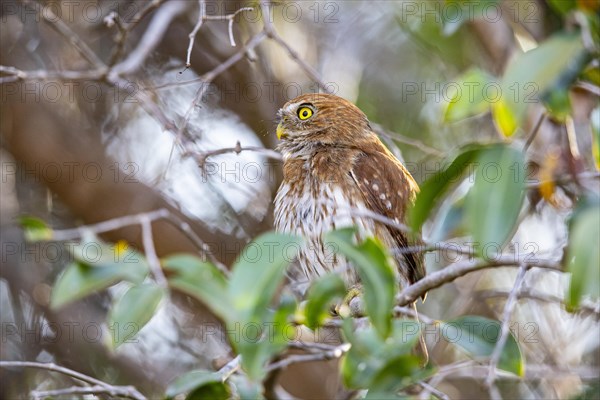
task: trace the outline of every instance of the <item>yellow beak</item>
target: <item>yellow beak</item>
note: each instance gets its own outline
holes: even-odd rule
[[[287,136],[282,125],[282,122],[280,122],[277,127],[276,132],[277,138],[280,139],[283,137]]]

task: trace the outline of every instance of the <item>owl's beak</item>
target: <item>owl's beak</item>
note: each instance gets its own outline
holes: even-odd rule
[[[280,122],[277,127],[276,132],[276,134],[278,139],[281,139],[287,136],[283,127],[283,122]]]

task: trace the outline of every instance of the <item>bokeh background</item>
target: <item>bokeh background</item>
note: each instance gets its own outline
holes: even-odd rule
[[[523,145],[533,130],[536,135],[527,153],[533,182],[586,173],[586,179],[569,179],[547,196],[533,188],[512,240],[512,251],[561,262],[568,236],[568,220],[576,197],[572,186],[598,194],[598,92],[597,1],[485,1],[463,2],[441,1],[284,1],[270,4],[269,25],[276,34],[262,34],[265,19],[258,2],[224,1],[3,1],[0,7],[0,95],[2,99],[0,157],[2,175],[0,204],[2,255],[0,298],[2,326],[1,359],[54,362],[113,383],[132,384],[152,398],[159,397],[172,379],[193,368],[217,368],[230,358],[230,349],[217,321],[203,305],[182,294],[171,296],[136,339],[112,352],[96,334],[84,334],[85,326],[97,327],[106,334],[105,317],[112,300],[125,290],[118,284],[58,310],[49,307],[50,290],[69,256],[62,243],[50,242],[27,243],[17,221],[20,215],[34,215],[58,230],[166,207],[187,223],[222,263],[229,266],[246,243],[260,233],[272,229],[272,200],[281,178],[280,162],[268,149],[275,149],[276,110],[298,94],[329,90],[357,104],[377,127],[382,139],[420,183],[433,174],[464,145],[504,140],[494,116],[485,108],[450,121],[446,113],[453,94],[450,82],[459,82],[467,71],[479,70],[500,81],[509,64],[558,32],[588,32],[590,57],[586,62],[586,75],[562,91],[570,98],[571,131],[553,115],[540,119],[546,109],[536,96],[511,141]],[[568,274],[533,270],[526,277],[523,291],[538,299],[520,299],[511,320],[528,363],[524,379],[500,379],[503,398],[573,398],[588,389],[587,398],[598,398],[600,329],[597,299],[587,299],[579,312],[567,312],[562,301],[568,284]],[[513,268],[498,268],[466,276],[431,292],[420,310],[431,318],[443,320],[470,313],[499,320],[517,271]],[[337,392],[338,380],[331,365],[316,364],[290,369],[284,383],[288,393],[303,398],[332,398]],[[0,369],[2,398],[28,398],[30,390],[66,386],[67,379],[38,370]],[[467,239],[459,223],[465,186],[453,191],[424,228],[425,236],[433,240]],[[489,395],[481,383],[484,372],[470,366],[440,373],[430,383],[452,398],[485,398]],[[162,220],[153,225],[157,255],[199,251],[187,236]],[[467,357],[442,340],[428,342],[433,364],[440,366],[463,362]],[[102,234],[103,240],[142,247],[139,227],[129,227]],[[235,15],[230,27],[228,19],[207,18],[198,29],[187,64],[189,38],[203,6],[205,16]],[[449,265],[448,258],[432,253],[426,257],[429,272]],[[563,56],[556,52],[543,60],[549,68]],[[600,247],[599,237],[590,237],[589,247]],[[268,150],[234,151],[240,145]]]

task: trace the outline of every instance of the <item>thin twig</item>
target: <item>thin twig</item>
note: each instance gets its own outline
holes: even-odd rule
[[[292,341],[288,343],[288,347],[293,348],[314,352],[328,351],[335,350],[336,346],[323,343],[315,342],[310,342]]]
[[[146,216],[142,216],[140,219],[142,230],[142,241],[147,260],[153,275],[160,287],[167,288],[168,286],[168,282],[162,270],[159,259],[156,253],[152,231],[151,219]]]
[[[238,355],[230,361],[217,371],[217,374],[219,374],[221,378],[221,381],[224,382],[240,368],[241,364],[241,355]]]
[[[244,151],[256,152],[270,158],[278,160],[282,160],[282,154],[274,150],[268,149],[262,147],[250,146],[242,147],[238,140],[235,147],[227,148],[222,148],[214,150],[204,152],[200,153],[190,153],[198,163],[201,168],[205,168],[204,167],[208,158],[224,154],[231,153],[239,154]]]
[[[535,189],[545,184],[551,183],[560,184],[568,183],[573,181],[574,177],[579,180],[583,180],[590,179],[588,180],[596,179],[600,178],[600,172],[587,171],[575,175],[575,176],[571,175],[567,175],[554,178],[552,181],[547,180],[541,181],[531,181],[526,184],[526,189]]]
[[[31,395],[34,400],[40,399],[44,399],[48,397],[53,397],[79,395],[107,395],[115,397],[122,397],[136,399],[138,398],[131,392],[132,386],[114,386],[108,387],[96,385],[95,386],[83,387],[75,386],[67,388],[41,391],[35,390],[31,392]]]
[[[76,228],[60,230],[53,230],[52,240],[62,241],[78,239],[87,231],[91,231],[98,234],[116,230],[133,225],[142,225],[145,220],[152,222],[163,219],[184,233],[209,259],[219,270],[227,276],[229,272],[226,266],[217,260],[211,251],[209,246],[201,240],[199,236],[192,230],[189,224],[165,208],[149,212],[124,216],[93,224],[81,226]]]
[[[254,10],[254,7],[243,7],[231,14],[225,15],[206,15],[206,4],[204,0],[199,0],[199,15],[196,23],[192,31],[189,35],[189,41],[186,58],[186,68],[191,67],[191,55],[197,34],[204,22],[210,20],[228,21],[228,32],[231,46],[235,48],[236,44],[233,32],[233,25],[235,17],[241,12]]]
[[[130,21],[125,23],[125,30],[129,32],[135,28],[147,15],[155,9],[162,5],[166,0],[153,0],[146,3],[145,7],[140,10],[132,17]]]
[[[381,125],[376,123],[370,123],[370,124],[374,131],[378,135],[386,137],[391,140],[400,142],[407,145],[414,147],[420,150],[424,153],[432,155],[438,157],[443,157],[447,154],[442,151],[426,145],[422,142],[416,139],[409,138],[398,133],[390,131],[386,129]]]
[[[188,7],[188,3],[184,1],[171,1],[160,7],[154,15],[148,27],[134,50],[130,52],[127,58],[112,68],[108,74],[108,80],[111,82],[118,81],[118,78],[136,72],[144,63],[149,54],[153,51],[163,38],[164,34],[174,18],[186,11]]]
[[[147,218],[151,221],[155,221],[166,217],[170,212],[166,209],[158,209],[160,210],[150,211],[150,212],[124,216],[115,218],[97,223],[88,225],[84,225],[76,228],[59,230],[53,230],[52,240],[62,241],[78,239],[81,238],[85,231],[91,231],[97,234],[103,233],[120,229],[127,226],[140,224],[142,218]]]
[[[351,346],[348,342],[338,346],[337,346],[332,350],[309,354],[294,354],[268,365],[265,370],[267,372],[273,371],[279,369],[283,369],[293,364],[297,363],[338,359],[342,357],[349,350]]]
[[[542,124],[546,117],[546,113],[547,112],[543,111],[542,112],[531,132],[527,135],[527,139],[525,144],[523,147],[523,151],[526,152],[534,140]]]
[[[24,71],[11,66],[0,66],[0,72],[9,76],[0,77],[0,84],[10,83],[20,81],[41,81],[54,80],[77,81],[100,80],[102,79],[106,72],[106,68],[79,71],[73,70],[50,71],[46,70],[36,70]]]
[[[520,290],[517,294],[518,299],[526,299],[549,303],[556,303],[564,306],[565,302],[564,298],[549,294],[528,290]],[[583,303],[578,306],[578,311],[584,313],[592,315],[598,321],[600,321],[600,303],[593,304]],[[508,297],[511,293],[511,291],[492,290],[485,290],[487,291],[477,293],[478,298],[486,299],[500,297]]]
[[[206,11],[206,4],[204,0],[198,0],[199,6],[199,15],[196,23],[193,29],[189,35],[189,42],[187,51],[186,62],[186,68],[189,68],[191,65],[190,58],[191,60],[191,55],[196,36],[203,23],[205,19]]]
[[[444,393],[426,382],[422,381],[418,383],[418,384],[425,389],[432,395],[437,398],[443,400],[450,400],[450,397]]]
[[[268,0],[261,0],[260,3],[262,14],[262,18],[264,25],[264,30],[269,38],[273,40],[283,48],[286,50],[290,58],[295,61],[298,65],[307,75],[311,79],[318,84],[319,87],[326,93],[334,94],[332,90],[322,79],[317,71],[300,57],[300,55],[292,48],[289,45],[278,33],[274,27],[272,22]]]
[[[193,111],[200,101],[207,89],[209,84],[219,75],[243,58],[246,52],[254,48],[265,38],[265,34],[261,32],[248,41],[248,43],[241,49],[215,68],[202,76],[197,80],[203,83],[196,93],[195,97],[185,114],[181,123],[177,131],[178,140],[185,129]]]
[[[496,375],[496,369],[510,332],[509,324],[515,307],[517,303],[517,295],[521,288],[528,268],[528,264],[522,264],[520,267],[513,287],[508,298],[507,298],[503,312],[500,336],[495,346],[490,359],[489,366],[489,373],[485,382],[486,386],[491,389],[495,383]]]
[[[43,8],[37,1],[27,0],[21,0],[25,5],[30,6],[35,10],[37,15],[45,21],[55,30],[67,40],[85,59],[97,69],[106,68],[106,66],[102,61],[78,35],[74,33],[68,25],[58,16],[54,13],[52,7]]]
[[[89,384],[106,389],[99,393],[106,393],[115,396],[119,396],[137,400],[146,400],[146,397],[139,392],[134,386],[114,386],[100,380],[65,367],[60,366],[53,363],[44,363],[25,361],[0,361],[0,367],[6,368],[15,367],[38,368],[61,373]]]
[[[251,11],[255,9],[252,7],[243,7],[238,10],[232,14],[224,16],[225,18],[229,20],[228,25],[228,30],[230,41],[231,46],[235,48],[236,44],[233,32],[233,27],[234,19],[237,15],[239,13],[246,11]],[[208,16],[207,19],[217,19],[212,16]]]
[[[229,276],[230,272],[226,266],[217,259],[208,245],[194,232],[189,224],[178,216],[170,212],[169,215],[165,217],[165,220],[185,234],[188,239],[200,250],[202,255],[206,255],[211,262],[226,276]]]
[[[128,23],[122,20],[116,12],[111,13],[105,20],[105,21],[110,28],[112,22],[117,25],[119,32],[115,40],[116,46],[111,55],[108,65],[112,66],[121,58],[129,32],[147,15],[153,10],[161,5],[165,0],[153,0],[146,4],[144,8],[140,10],[132,17],[130,22]]]
[[[419,318],[420,321],[426,324],[433,325],[437,324],[438,321],[425,315],[420,312],[417,313],[412,307],[396,306],[392,309],[395,315],[404,315],[415,318]]]

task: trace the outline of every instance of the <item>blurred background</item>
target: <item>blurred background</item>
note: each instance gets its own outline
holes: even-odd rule
[[[512,140],[523,146],[535,131],[527,155],[531,182],[587,172],[589,179],[569,179],[546,196],[533,186],[508,251],[561,262],[567,240],[568,219],[574,203],[573,186],[598,194],[598,54],[596,1],[280,1],[269,4],[268,26],[259,4],[253,1],[2,1],[0,10],[1,182],[0,205],[2,253],[0,296],[2,331],[1,360],[51,361],[116,384],[132,384],[150,397],[159,397],[172,379],[193,368],[216,368],[229,359],[229,349],[216,318],[200,303],[182,294],[171,296],[133,342],[111,352],[101,338],[108,306],[122,290],[121,283],[58,310],[49,307],[51,287],[70,256],[61,242],[26,243],[17,217],[32,214],[58,230],[163,208],[187,223],[220,262],[229,266],[246,243],[260,233],[272,229],[272,200],[282,175],[275,149],[276,111],[288,100],[300,94],[328,90],[357,104],[375,125],[385,143],[421,184],[465,145],[503,140],[502,130],[490,109],[476,104],[460,115],[448,116],[456,85],[466,76],[500,83],[510,63],[559,32],[582,32],[589,57],[578,82],[562,89],[570,104],[568,133],[560,119],[548,114],[535,89],[524,85],[514,88],[534,95]],[[503,398],[543,398],[598,398],[600,326],[598,302],[588,298],[579,312],[568,312],[562,303],[568,281],[566,273],[533,270],[526,277],[520,299],[510,322],[528,362],[525,378],[499,380]],[[431,292],[420,310],[439,321],[470,313],[499,320],[517,272],[515,268],[499,268],[466,276]],[[28,398],[30,391],[64,386],[66,378],[36,370],[0,369],[2,398]],[[285,390],[301,398],[332,398],[338,385],[335,373],[322,384],[321,362],[290,370]],[[446,369],[429,382],[452,398],[488,398],[479,370],[470,368]],[[465,188],[453,191],[425,227],[425,236],[434,241],[465,237],[459,221]],[[152,225],[158,256],[181,252],[200,252],[190,238],[163,220]],[[462,362],[466,357],[440,339],[428,342],[433,364],[441,366]],[[127,227],[102,234],[107,242],[123,241],[142,249],[140,227]],[[439,253],[426,255],[430,273],[455,261]],[[534,66],[523,64],[517,68],[549,68],[560,61],[565,53],[553,52]],[[591,237],[589,247],[600,246],[598,238]],[[189,35],[198,28],[191,47]]]

